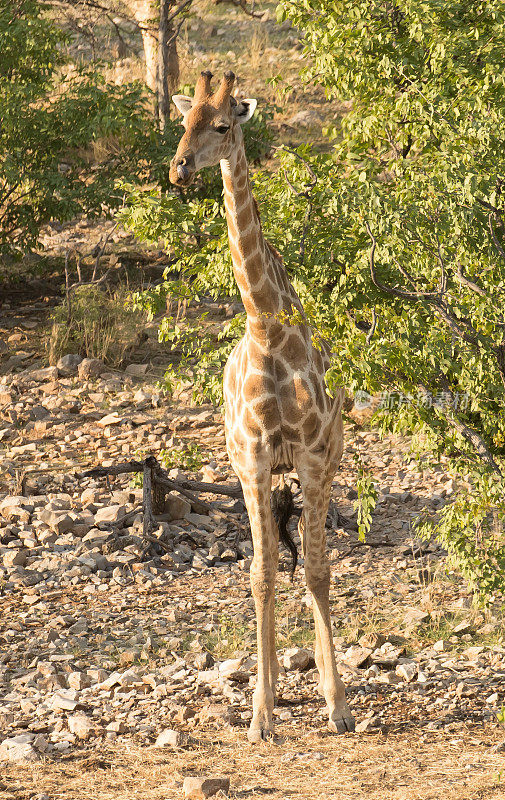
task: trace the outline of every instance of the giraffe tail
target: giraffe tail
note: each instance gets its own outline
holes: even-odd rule
[[[290,552],[292,557],[292,562],[290,576],[292,581],[297,564],[298,556],[297,548],[287,527],[289,521],[295,510],[291,488],[285,483],[282,476],[280,483],[272,490],[271,499],[271,504],[272,512],[278,528],[280,540]]]

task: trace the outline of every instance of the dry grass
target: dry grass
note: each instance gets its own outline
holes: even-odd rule
[[[129,292],[128,287],[121,287],[115,291],[106,291],[94,286],[84,286],[76,289],[71,296],[70,313],[65,299],[53,312],[51,329],[47,344],[48,357],[51,364],[55,364],[59,357],[67,353],[80,353],[83,357],[98,358],[114,366],[120,366],[126,353],[137,341],[139,325],[145,318],[144,314],[132,310],[128,305]]]
[[[0,778],[0,800],[27,800],[37,794],[45,793],[53,800],[80,800],[91,797],[95,800],[171,800],[182,796],[181,786],[184,776],[218,774],[231,776],[230,798],[289,798],[293,800],[314,800],[318,798],[347,800],[493,800],[505,797],[505,780],[504,776],[505,756],[495,748],[503,739],[503,733],[496,729],[466,731],[449,740],[447,733],[414,731],[384,735],[357,734],[339,738],[333,737],[324,730],[312,733],[292,725],[278,727],[283,740],[254,747],[247,743],[244,730],[206,731],[185,750],[163,751],[128,744],[118,747],[103,747],[99,754],[82,753],[58,761],[22,766],[7,766]]]

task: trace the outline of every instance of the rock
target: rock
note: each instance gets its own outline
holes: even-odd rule
[[[121,424],[123,420],[122,419],[117,412],[112,412],[104,417],[97,421],[97,425],[101,427],[108,427],[108,426]]]
[[[40,518],[51,530],[60,535],[70,533],[81,536],[87,533],[92,526],[92,518],[82,518],[73,512],[56,511],[45,509],[39,514]]]
[[[376,632],[364,633],[359,639],[358,643],[362,648],[366,648],[372,650],[372,651],[380,647],[385,643],[386,639],[381,633]]]
[[[372,729],[377,729],[380,725],[380,719],[378,716],[374,715],[363,720],[356,724],[356,732],[359,733],[368,731]]]
[[[376,676],[375,681],[377,683],[392,685],[396,685],[401,683],[401,679],[396,673],[396,672],[391,670],[385,673],[382,673]]]
[[[99,501],[101,494],[99,489],[94,488],[90,488],[85,489],[81,494],[80,499],[83,505],[89,504],[93,504],[98,501]]]
[[[462,636],[466,634],[471,633],[473,629],[473,627],[471,623],[467,621],[463,621],[454,627],[452,633],[457,636]]]
[[[221,561],[226,563],[235,562],[237,559],[237,554],[235,550],[231,548],[225,548],[221,554],[220,559]]]
[[[403,662],[405,663],[398,664],[395,671],[396,675],[401,678],[407,683],[409,683],[416,677],[418,669],[416,662]]]
[[[189,546],[181,543],[174,547],[173,551],[172,556],[174,562],[180,564],[186,564],[191,562],[193,557],[193,552]]]
[[[149,364],[131,364],[126,367],[125,372],[127,374],[136,377],[144,377],[149,367]]]
[[[120,672],[115,671],[106,679],[99,683],[99,689],[108,691],[115,686],[119,684],[122,676]]]
[[[83,672],[76,671],[69,674],[67,680],[68,687],[75,690],[79,691],[90,686],[91,685],[91,681],[88,675]]]
[[[77,354],[68,354],[61,357],[56,364],[59,374],[64,377],[69,377],[77,374],[79,365],[81,364],[83,360],[81,356]]]
[[[345,651],[343,658],[344,663],[351,667],[358,668],[365,668],[370,662],[370,656],[372,655],[372,651],[370,648],[358,646],[351,646]]]
[[[24,549],[15,550],[13,549],[8,551],[4,554],[2,558],[4,566],[11,568],[15,566],[19,566],[24,567],[28,561],[29,551]]]
[[[32,513],[34,509],[33,503],[30,503],[26,497],[22,496],[7,496],[0,502],[0,515],[8,522],[29,522]]]
[[[169,492],[165,499],[164,511],[168,516],[168,521],[181,520],[187,518],[191,511],[191,504],[185,499]]]
[[[398,662],[398,658],[404,654],[404,648],[395,648],[391,642],[387,642],[377,649],[371,654],[371,658],[374,663],[384,667],[395,667]]]
[[[78,366],[78,377],[81,379],[85,379],[92,377],[100,376],[106,369],[104,364],[100,359],[90,358],[84,358]]]
[[[113,733],[123,734],[127,732],[127,727],[122,721],[116,720],[106,725],[106,730]]]
[[[48,418],[52,414],[45,406],[41,405],[37,405],[30,408],[29,412],[31,420],[40,421]]]
[[[135,649],[129,649],[122,652],[119,657],[119,666],[122,667],[129,666],[135,662],[139,658],[140,654],[140,647]]]
[[[221,791],[227,796],[230,786],[230,779],[227,777],[209,777],[205,778],[195,777],[185,777],[183,784],[184,797],[188,800],[204,800],[216,794]]]
[[[40,369],[29,372],[29,378],[37,382],[56,381],[59,375],[57,366],[51,366],[49,367]]]
[[[95,515],[95,524],[106,522],[116,522],[126,514],[126,507],[123,505],[111,505],[98,509]]]
[[[443,652],[447,651],[451,649],[451,646],[449,642],[445,640],[439,640],[433,644],[433,649],[437,652]]]
[[[284,653],[283,660],[283,665],[286,670],[295,670],[302,671],[307,669],[314,664],[314,656],[312,651],[301,648],[290,648]]]
[[[214,530],[215,524],[211,518],[206,515],[193,513],[189,513],[186,518],[196,527],[211,532]]]
[[[95,722],[89,717],[81,712],[68,717],[68,724],[70,732],[77,736],[80,739],[87,739],[95,730]]]
[[[171,747],[175,748],[180,747],[187,742],[187,737],[182,732],[171,729],[164,729],[158,736],[154,745],[157,748]]]
[[[249,678],[249,672],[247,672],[247,667],[252,665],[252,660],[242,658],[229,659],[225,660],[219,664],[219,675],[230,680],[241,682],[247,682]]]
[[[211,722],[216,722],[224,726],[233,725],[236,723],[236,718],[233,709],[228,705],[218,703],[214,703],[203,707],[198,716],[199,721],[202,725]]]
[[[216,541],[210,546],[208,554],[208,559],[212,561],[219,559],[224,549],[224,546],[222,542]]]
[[[197,654],[196,655],[193,662],[195,667],[199,670],[206,670],[212,668],[214,664],[214,660],[212,656],[208,651],[205,651]]]
[[[54,710],[71,711],[75,710],[78,705],[78,703],[75,697],[77,693],[75,691],[71,691],[63,695],[63,692],[58,692],[54,694],[51,700],[51,708]]]
[[[406,628],[414,628],[423,624],[430,619],[430,614],[416,607],[412,607],[408,608],[403,618],[403,622]]]
[[[20,743],[7,739],[0,746],[0,761],[7,761],[17,763],[21,763],[34,762],[39,760],[40,756],[31,743]]]

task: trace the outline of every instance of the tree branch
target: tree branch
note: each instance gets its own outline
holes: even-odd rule
[[[410,300],[421,300],[435,297],[440,293],[436,292],[410,292],[398,289],[394,287],[390,287],[382,283],[377,277],[375,269],[375,252],[377,243],[369,225],[368,221],[365,221],[365,226],[372,243],[369,259],[371,276],[372,281],[377,288],[391,295]]]
[[[465,275],[461,264],[457,264],[456,275],[461,284],[462,284],[482,297],[487,298],[489,297],[487,293],[479,286]]]

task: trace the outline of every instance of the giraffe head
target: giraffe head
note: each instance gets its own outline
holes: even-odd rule
[[[235,78],[234,72],[227,71],[217,91],[213,93],[211,89],[212,73],[208,70],[201,73],[195,88],[195,94],[193,98],[182,95],[176,95],[172,98],[178,110],[182,113],[185,132],[180,141],[176,154],[172,160],[170,170],[170,181],[179,186],[186,186],[191,183],[197,171],[204,167],[218,164],[221,159],[229,158],[235,144],[236,127],[248,121],[253,115],[257,101],[253,99],[236,100],[231,94]]]

